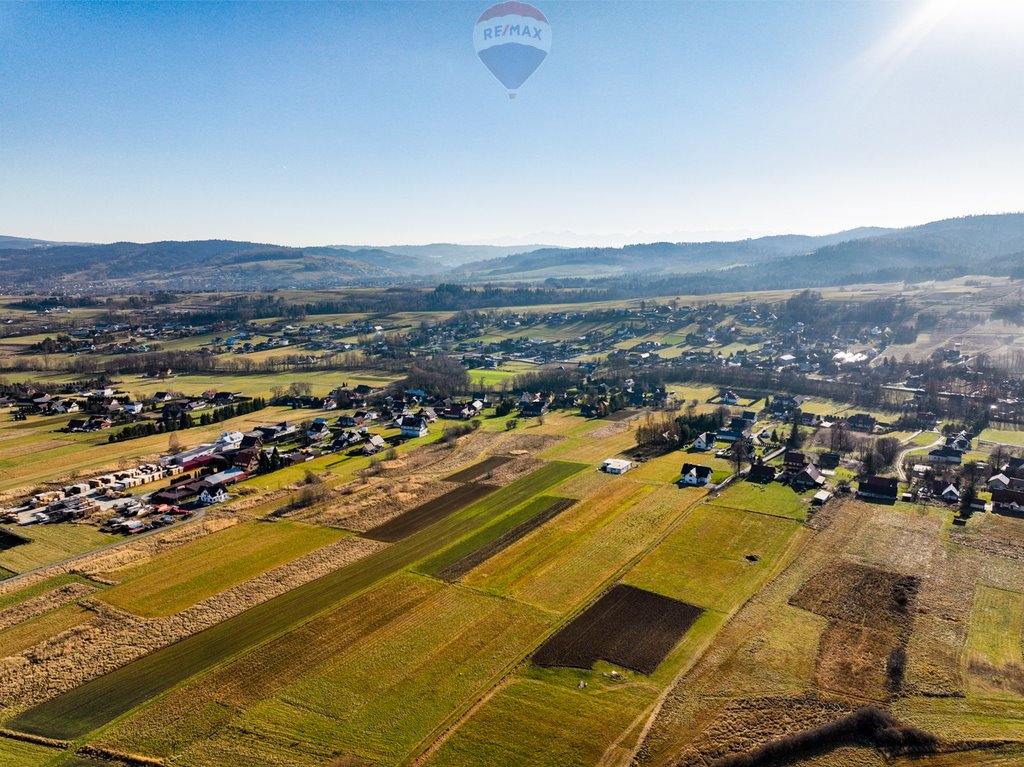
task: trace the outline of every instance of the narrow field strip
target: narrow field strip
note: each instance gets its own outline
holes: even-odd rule
[[[463,575],[541,526],[575,504],[577,500],[550,496],[541,496],[525,506],[430,560],[423,566],[422,571],[450,582],[457,580]]]
[[[474,482],[483,478],[489,473],[513,459],[511,456],[491,456],[480,462],[452,474],[445,478],[446,481],[455,482]]]
[[[437,498],[422,504],[362,534],[362,537],[389,543],[397,542],[421,530],[497,490],[495,486],[479,484],[465,484]]]
[[[250,609],[234,617],[155,652],[23,712],[6,724],[9,728],[43,736],[64,739],[79,738],[181,682],[291,629],[379,580],[431,554],[443,546],[489,522],[513,504],[517,504],[585,468],[582,464],[552,462],[494,493],[488,497],[383,550]]]

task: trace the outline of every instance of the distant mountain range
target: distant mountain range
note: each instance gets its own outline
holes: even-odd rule
[[[823,236],[783,235],[728,242],[635,244],[619,248],[574,248],[456,245],[391,246],[383,248],[338,245],[300,248],[227,240],[83,245],[57,244],[23,238],[0,237],[0,288],[7,290],[51,290],[96,291],[112,289],[238,290],[284,288],[324,288],[358,284],[465,282],[609,281],[647,279],[677,283],[680,279],[695,292],[834,285],[852,281],[869,282],[911,279],[929,279],[960,274],[1024,274],[1024,214],[1001,214],[950,219],[903,229],[860,228]]]

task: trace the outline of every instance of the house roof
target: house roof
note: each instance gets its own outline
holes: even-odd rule
[[[712,468],[698,464],[684,463],[681,472],[684,475],[692,473],[699,477],[710,477],[712,473]]]

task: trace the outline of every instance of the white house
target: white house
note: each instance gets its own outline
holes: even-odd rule
[[[693,449],[700,451],[706,451],[713,448],[717,440],[717,434],[713,432],[705,432],[696,437],[692,445]]]
[[[681,483],[686,485],[697,486],[706,486],[710,481],[712,470],[710,467],[688,463],[684,463],[681,473]]]
[[[214,488],[204,488],[199,496],[199,500],[202,504],[207,505],[224,502],[228,500],[228,494],[226,489],[222,486]]]
[[[611,474],[623,474],[630,470],[633,466],[632,462],[622,459],[613,459],[606,459],[602,465],[602,471]]]
[[[429,432],[426,420],[419,416],[404,416],[400,423],[400,430],[403,437],[413,438],[426,436]]]

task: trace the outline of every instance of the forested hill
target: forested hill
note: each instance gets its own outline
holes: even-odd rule
[[[387,249],[332,246],[299,248],[225,240],[141,243],[122,242],[103,245],[42,245],[0,249],[0,288],[7,291],[206,290],[244,290],[286,288],[326,288],[357,284],[414,285],[546,282],[554,287],[583,286],[634,290],[638,295],[663,290],[663,294],[813,287],[859,282],[933,279],[972,274],[1024,276],[1024,213],[956,218],[898,230],[864,228],[818,237],[787,235],[731,242],[638,244],[619,248],[547,248],[454,266],[440,257],[441,251],[402,246],[402,254]]]

